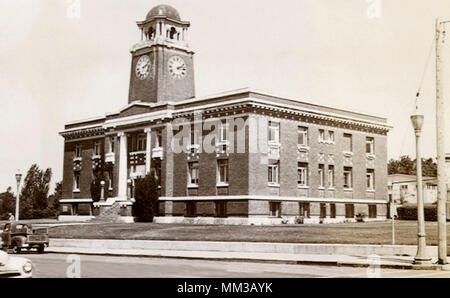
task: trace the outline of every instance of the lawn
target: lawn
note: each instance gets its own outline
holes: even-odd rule
[[[50,227],[49,232],[51,238],[94,239],[128,239],[151,240],[176,240],[199,241],[234,241],[257,242],[306,243],[367,244],[391,244],[392,238],[392,228],[390,220],[385,222],[357,223],[334,224],[324,225],[290,225],[268,226],[230,226],[208,225],[179,225],[146,223],[124,224],[93,224],[62,226]],[[407,245],[415,245],[417,241],[417,221],[395,221],[396,244]],[[437,245],[437,222],[426,222],[427,245]],[[447,228],[450,232],[449,223]]]

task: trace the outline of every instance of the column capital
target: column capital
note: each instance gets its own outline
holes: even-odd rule
[[[126,135],[126,133],[122,131],[120,132],[118,132],[117,135],[118,137],[122,137]]]
[[[144,132],[147,133],[151,133],[152,129],[151,127],[148,127],[144,129]]]

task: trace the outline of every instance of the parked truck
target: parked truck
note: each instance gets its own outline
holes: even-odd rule
[[[6,251],[9,249],[12,249],[14,253],[20,253],[24,249],[30,250],[36,248],[39,253],[43,253],[45,248],[49,246],[48,227],[34,227],[30,224],[28,224],[17,222],[11,222],[5,224],[1,235],[2,245],[2,249]]]

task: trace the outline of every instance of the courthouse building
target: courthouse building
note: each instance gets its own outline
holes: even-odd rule
[[[159,213],[156,222],[254,224],[352,221],[358,213],[365,214],[368,219],[385,219],[387,211],[387,134],[390,128],[384,118],[304,102],[299,98],[289,99],[248,89],[242,89],[205,97],[196,97],[194,85],[194,53],[188,42],[189,22],[181,20],[179,13],[167,4],[152,8],[144,21],[136,22],[141,34],[141,40],[131,48],[131,70],[128,104],[119,111],[91,119],[67,123],[60,134],[65,138],[64,149],[63,197],[61,201],[61,219],[100,216],[116,217],[123,221],[131,221],[135,180],[149,173],[159,179]],[[90,187],[97,170],[104,172],[104,199],[93,203]]]

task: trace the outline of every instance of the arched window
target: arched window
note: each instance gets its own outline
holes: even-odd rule
[[[175,34],[176,34],[178,33],[175,27],[171,27],[169,34],[169,37],[170,39],[174,39]]]
[[[156,31],[154,27],[150,27],[148,33],[149,39],[154,39]]]

